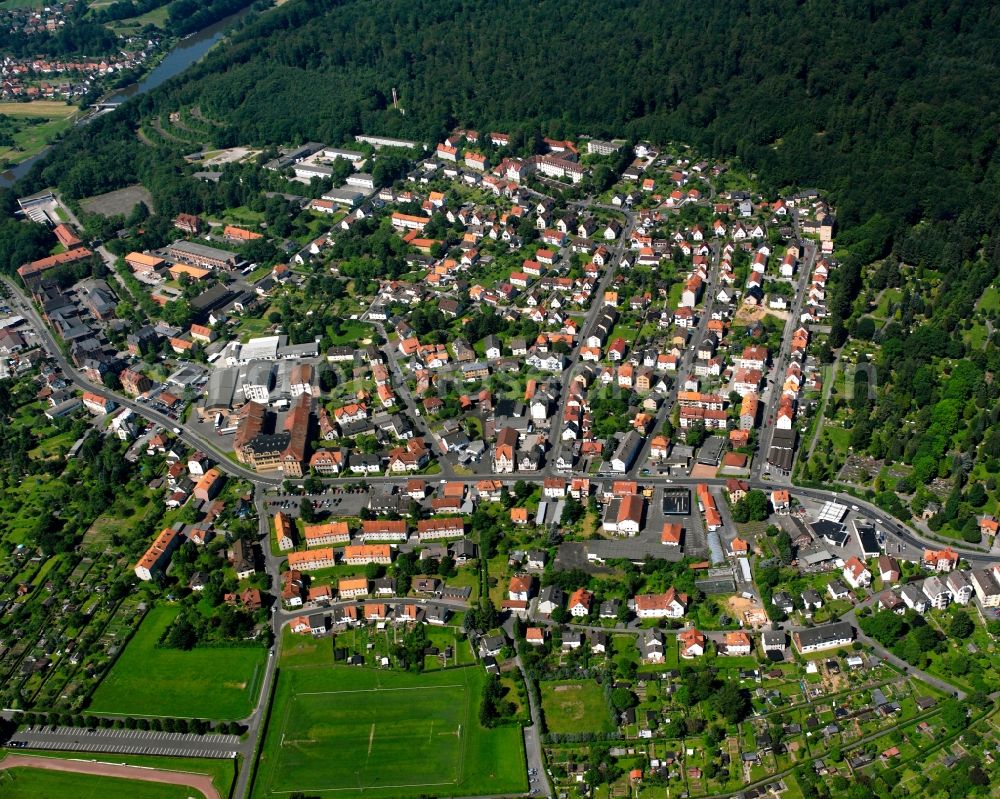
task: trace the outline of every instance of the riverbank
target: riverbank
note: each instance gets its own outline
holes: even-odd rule
[[[106,103],[121,103],[151,90],[181,73],[205,56],[212,47],[237,23],[253,11],[253,5],[249,4],[238,11],[210,25],[195,33],[175,41],[170,49],[154,57],[150,64],[154,65],[140,78],[128,86],[108,91],[99,102]],[[31,148],[19,144],[20,149],[5,159],[0,153],[0,161],[5,168],[0,177],[0,186],[10,186],[26,174],[60,135],[75,124],[85,123],[94,117],[93,112],[66,106],[72,113],[64,120],[59,120],[59,127],[51,129],[44,135],[35,134],[29,143]],[[11,105],[30,105],[18,103]]]

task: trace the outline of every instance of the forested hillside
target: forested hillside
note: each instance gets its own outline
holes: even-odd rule
[[[558,137],[583,133],[686,140],[719,155],[735,155],[758,174],[765,189],[818,185],[833,198],[838,210],[838,244],[851,252],[833,309],[838,324],[834,340],[842,340],[863,265],[890,251],[932,260],[961,284],[970,277],[960,267],[983,251],[981,236],[1000,224],[1000,68],[1000,8],[988,2],[841,0],[691,3],[680,0],[582,0],[573,4],[544,0],[294,0],[258,18],[182,76],[112,119],[74,133],[32,184],[59,184],[71,197],[102,191],[141,177],[159,194],[186,195],[175,163],[142,150],[127,127],[143,115],[195,104],[223,123],[215,143],[271,145],[309,140],[340,142],[362,130],[435,140],[456,124],[499,130],[537,130]],[[398,90],[406,115],[391,109],[391,88]],[[985,277],[988,284],[997,270],[992,247]]]
[[[389,0],[331,3],[327,0],[297,0],[258,21],[225,50],[218,51],[161,101],[199,103],[231,123],[231,140],[338,139],[361,128],[421,135],[431,140],[455,123],[504,128],[539,123],[552,136],[630,134],[655,139],[680,138],[719,153],[737,153],[756,166],[770,186],[813,181],[834,192],[849,225],[877,212],[914,221],[925,214],[946,219],[985,200],[979,193],[997,145],[1000,8],[988,2],[794,1],[690,3],[683,0],[586,0],[569,4],[552,0]],[[397,87],[407,116],[391,112],[391,87]]]

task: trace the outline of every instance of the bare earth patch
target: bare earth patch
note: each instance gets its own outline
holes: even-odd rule
[[[152,196],[146,188],[141,185],[137,184],[122,189],[83,199],[79,203],[88,212],[107,217],[118,215],[128,215],[139,202],[145,203],[150,212],[154,211]]]

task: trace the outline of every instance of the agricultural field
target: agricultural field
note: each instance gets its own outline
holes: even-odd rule
[[[76,106],[53,100],[38,100],[27,103],[13,102],[0,103],[0,156],[0,163],[7,162],[16,163],[35,155],[58,134],[70,128],[73,115],[79,110]]]
[[[605,732],[613,731],[614,727],[603,688],[591,679],[587,681],[547,681],[539,684],[543,710],[548,731],[554,733]]]
[[[315,793],[335,792],[340,796],[402,797],[432,794],[439,796],[518,792],[525,789],[524,755],[520,728],[512,726],[486,730],[478,723],[479,699],[486,677],[477,667],[456,668],[423,675],[355,667],[306,665],[313,660],[305,650],[297,647],[291,662],[280,675],[254,790],[254,797],[282,796],[293,790]]]
[[[263,673],[266,651],[262,648],[201,648],[185,651],[155,647],[157,642],[179,612],[177,607],[157,606],[151,610],[109,674],[95,692],[89,709],[98,714],[189,717],[229,720],[244,718],[250,714]]]

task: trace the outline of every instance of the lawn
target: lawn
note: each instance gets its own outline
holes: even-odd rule
[[[328,326],[327,330],[334,345],[339,345],[351,343],[356,344],[360,341],[371,338],[374,332],[372,326],[362,322],[348,319],[340,321],[339,326],[339,332],[335,333],[332,328],[332,326]]]
[[[162,784],[84,774],[65,773],[20,767],[0,772],[0,793],[6,799],[37,799],[41,797],[66,797],[71,796],[75,799],[104,799],[109,796],[128,796],[132,799],[186,799],[199,792],[188,786]]]
[[[254,705],[267,654],[263,648],[208,648],[185,651],[157,648],[155,644],[179,612],[177,607],[157,606],[150,611],[126,649],[94,693],[90,709],[94,713],[117,715],[186,717],[233,720],[248,717]]]
[[[602,687],[595,682],[596,681],[548,681],[539,683],[543,710],[548,730],[554,733],[609,732],[614,729]]]
[[[977,304],[978,309],[985,312],[991,312],[1000,311],[1000,287],[996,286],[989,286],[983,292]]]
[[[289,791],[357,796],[386,797],[472,795],[521,792],[526,788],[523,746],[520,727],[505,727],[487,730],[478,725],[479,699],[486,676],[478,667],[456,668],[423,675],[355,667],[316,667],[288,665],[284,658],[254,788],[255,797],[286,796]]]

